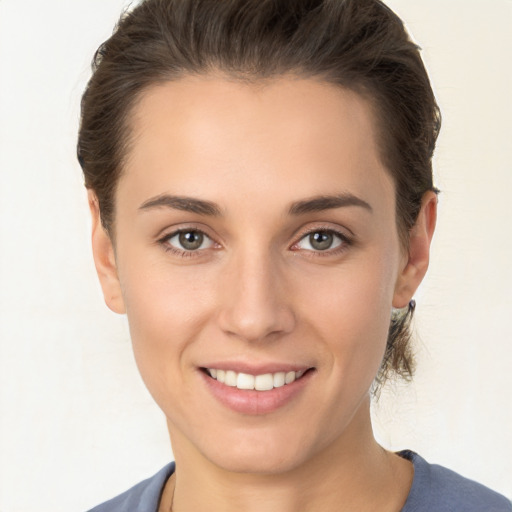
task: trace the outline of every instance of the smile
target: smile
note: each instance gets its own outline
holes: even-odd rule
[[[246,415],[263,415],[272,413],[298,400],[310,386],[317,372],[315,367],[290,368],[291,365],[283,365],[275,364],[263,365],[259,368],[248,366],[238,362],[236,365],[224,364],[219,368],[214,365],[207,367],[201,367],[199,374],[208,391],[218,402],[232,411]]]
[[[209,368],[205,370],[212,378],[225,385],[231,387],[235,387],[240,390],[245,390],[268,391],[291,384],[303,376],[306,370],[270,373],[255,375],[227,370]]]

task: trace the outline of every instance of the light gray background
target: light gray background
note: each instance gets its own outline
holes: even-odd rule
[[[0,512],[66,512],[83,510],[115,494],[155,471],[172,458],[163,417],[140,382],[131,353],[126,322],[106,309],[97,283],[89,245],[89,220],[80,171],[74,157],[80,95],[89,76],[89,62],[98,44],[108,37],[125,0],[0,0]],[[444,125],[435,162],[437,183],[441,190],[439,223],[428,277],[418,294],[419,370],[414,384],[389,387],[374,411],[377,436],[391,449],[413,448],[431,461],[441,463],[512,496],[512,346],[512,230],[511,226],[512,160],[511,128],[512,54],[512,0],[389,0],[421,45],[444,116]]]

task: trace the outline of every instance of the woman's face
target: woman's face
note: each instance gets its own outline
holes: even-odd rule
[[[369,425],[368,392],[384,353],[392,305],[404,307],[418,283],[407,283],[408,254],[400,246],[396,226],[394,185],[378,154],[373,116],[368,103],[355,93],[307,79],[279,78],[266,83],[244,84],[214,76],[184,79],[148,89],[136,107],[131,122],[133,141],[116,195],[115,232],[115,261],[102,229],[95,229],[95,253],[103,253],[107,262],[99,272],[109,306],[128,315],[136,361],[146,385],[168,419],[175,454],[204,459],[228,470],[247,472],[281,472],[295,468],[329,450],[356,442]]]

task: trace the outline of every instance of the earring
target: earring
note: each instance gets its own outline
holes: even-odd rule
[[[407,315],[413,313],[416,307],[416,301],[413,299],[411,299],[406,307],[402,308],[392,308],[391,317],[391,321],[396,321],[400,320]]]

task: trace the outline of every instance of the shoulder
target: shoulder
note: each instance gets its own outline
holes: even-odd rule
[[[88,512],[157,512],[160,499],[163,488],[167,480],[176,468],[174,462],[164,467],[157,473],[151,477],[139,483],[125,492],[116,497],[93,508]]]
[[[476,482],[466,478],[442,466],[431,464],[414,452],[405,451],[398,454],[413,462],[415,471],[413,483],[410,493],[402,512],[499,512],[512,512],[512,503],[502,495]]]

